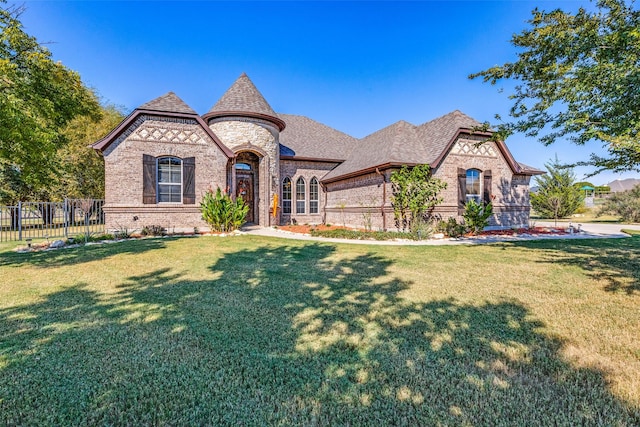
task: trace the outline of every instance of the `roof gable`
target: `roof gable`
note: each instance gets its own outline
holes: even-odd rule
[[[168,117],[194,120],[229,159],[235,155],[229,148],[225,146],[206,124],[202,118],[173,92],[168,93],[144,104],[137,108],[106,136],[90,146],[99,153],[104,153],[110,145],[120,137],[141,116],[146,115],[164,117]]]
[[[195,111],[173,92],[170,91],[166,94],[144,104],[138,107],[138,109],[153,111],[174,113],[197,114]]]

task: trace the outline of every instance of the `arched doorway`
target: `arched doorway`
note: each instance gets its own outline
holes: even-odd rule
[[[242,152],[237,155],[235,164],[236,186],[236,197],[242,197],[245,202],[249,207],[249,211],[247,215],[246,221],[250,223],[259,223],[258,209],[257,204],[258,200],[259,178],[258,168],[259,164],[259,159],[257,155],[251,152]]]

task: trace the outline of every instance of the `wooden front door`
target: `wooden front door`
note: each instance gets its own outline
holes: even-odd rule
[[[254,207],[254,194],[253,177],[252,173],[244,173],[236,170],[236,187],[237,191],[236,196],[238,197],[242,197],[245,203],[249,206],[249,210],[246,218],[246,222],[255,222]]]

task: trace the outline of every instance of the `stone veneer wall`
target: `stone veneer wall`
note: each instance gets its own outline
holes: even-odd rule
[[[130,231],[138,231],[145,225],[161,225],[169,230],[180,231],[193,231],[194,226],[207,231],[208,225],[202,220],[199,205],[202,196],[209,188],[226,187],[226,173],[228,159],[215,143],[194,120],[141,115],[104,153],[105,165],[105,226],[107,230],[112,231],[126,228]],[[171,156],[181,158],[196,157],[195,169],[196,204],[185,205],[173,203],[143,204],[143,172],[142,163],[144,154],[155,156]]]
[[[265,226],[270,224],[270,208],[274,194],[279,194],[279,174],[280,170],[279,147],[279,130],[271,123],[264,120],[236,116],[210,119],[208,125],[222,143],[236,153],[247,151],[254,152],[261,159],[258,174],[259,189],[256,193],[258,199],[258,218],[259,224]]]
[[[324,222],[323,211],[326,200],[326,194],[320,182],[323,176],[336,167],[339,163],[331,162],[301,161],[299,160],[280,160],[280,176],[279,207],[282,212],[282,182],[287,177],[291,178],[292,186],[292,214],[281,214],[281,224],[287,224],[294,220],[300,224],[319,224]],[[300,214],[296,212],[296,182],[299,177],[304,177],[306,189],[305,206],[305,214]],[[319,183],[319,209],[318,214],[313,214],[309,213],[310,186],[310,180],[315,177]]]

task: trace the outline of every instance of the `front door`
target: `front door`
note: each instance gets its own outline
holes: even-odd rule
[[[246,218],[246,222],[255,222],[254,211],[254,196],[253,177],[252,173],[246,172],[236,171],[236,180],[237,197],[242,197],[245,203],[249,206],[249,210]]]

